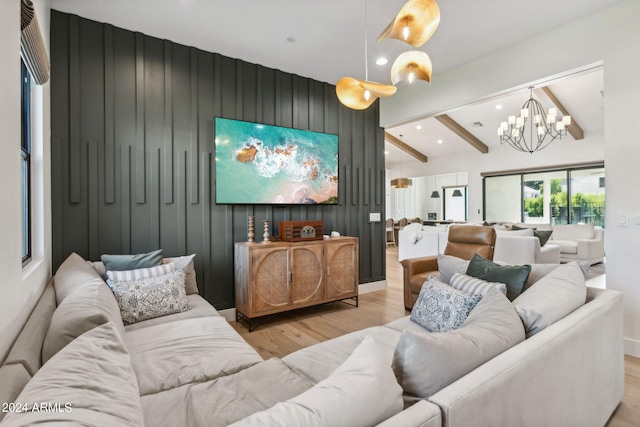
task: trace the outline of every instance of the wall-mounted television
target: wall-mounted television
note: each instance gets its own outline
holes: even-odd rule
[[[215,154],[216,204],[338,204],[338,139],[337,135],[215,117]]]

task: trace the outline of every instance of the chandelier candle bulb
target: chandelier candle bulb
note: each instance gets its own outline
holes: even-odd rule
[[[564,117],[563,115],[562,122],[566,125],[564,126],[569,126],[571,123],[571,116],[569,115],[565,115]]]
[[[508,116],[508,124],[515,124],[516,118],[513,114],[512,116]]]
[[[525,108],[521,110],[521,117],[526,118],[528,118],[529,114],[529,110],[526,108]]]

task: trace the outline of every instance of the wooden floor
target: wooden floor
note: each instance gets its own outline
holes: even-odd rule
[[[272,357],[282,357],[299,349],[364,328],[384,324],[406,315],[403,302],[402,277],[402,269],[397,260],[397,248],[390,247],[387,251],[387,289],[360,295],[360,305],[357,309],[344,302],[338,302],[268,317],[250,334],[244,324],[230,323],[265,359]],[[625,355],[625,394],[622,402],[606,425],[608,427],[640,427],[640,359]]]

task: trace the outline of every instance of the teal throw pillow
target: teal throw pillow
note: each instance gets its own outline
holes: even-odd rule
[[[551,236],[552,232],[552,230],[534,230],[534,236],[538,237],[540,241],[540,245],[541,247],[545,245]]]
[[[161,249],[147,253],[130,255],[110,255],[106,254],[101,256],[101,260],[104,264],[106,271],[121,271],[138,269],[143,268],[148,268],[161,265],[163,261],[163,251]]]
[[[466,274],[490,282],[498,282],[506,284],[507,290],[507,297],[511,301],[517,297],[523,290],[531,270],[531,265],[500,265],[484,258],[477,254],[475,254],[468,266]]]

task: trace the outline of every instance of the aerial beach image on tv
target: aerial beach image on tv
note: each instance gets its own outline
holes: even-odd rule
[[[215,117],[216,203],[223,204],[338,204],[338,136],[336,135]]]

